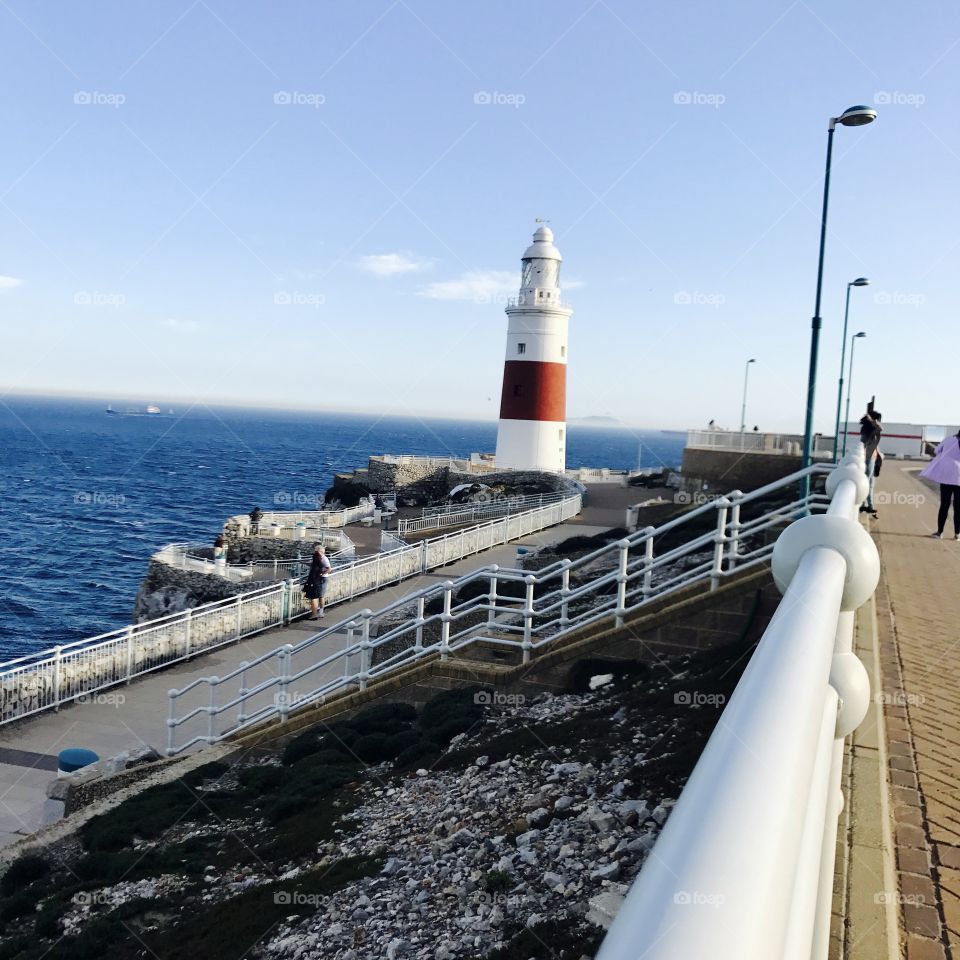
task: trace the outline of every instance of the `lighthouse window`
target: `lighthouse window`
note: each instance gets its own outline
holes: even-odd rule
[[[561,345],[560,350],[561,359],[566,357],[566,349],[565,345]]]
[[[526,350],[526,343],[520,341],[517,345],[517,354],[524,354]]]
[[[516,384],[513,388],[513,394],[516,398],[522,395],[522,385]]]

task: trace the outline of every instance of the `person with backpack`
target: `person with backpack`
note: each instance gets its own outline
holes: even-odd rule
[[[937,446],[935,456],[929,465],[919,475],[939,484],[941,500],[938,516],[938,530],[930,535],[936,539],[942,539],[951,503],[953,507],[954,538],[960,541],[960,430],[957,435],[948,437]]]
[[[860,440],[865,449],[865,468],[869,483],[868,495],[864,503],[860,508],[860,512],[866,512],[875,517],[878,515],[873,502],[875,479],[879,474],[883,459],[882,454],[879,449],[879,444],[882,436],[881,413],[873,409],[873,402],[871,401],[864,416],[860,419]]]
[[[311,565],[304,586],[304,596],[310,601],[311,609],[311,615],[309,619],[315,621],[325,616],[324,608],[327,579],[332,567],[330,560],[326,557],[323,545],[318,544],[314,549]]]

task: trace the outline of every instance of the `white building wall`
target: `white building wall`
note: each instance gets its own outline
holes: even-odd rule
[[[496,453],[496,468],[541,470],[551,472],[563,472],[565,468],[566,426],[565,422],[514,420],[501,420],[499,424]]]

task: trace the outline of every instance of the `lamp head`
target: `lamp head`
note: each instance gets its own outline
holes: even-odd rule
[[[748,364],[757,362],[755,358],[749,358],[747,362]]]
[[[864,277],[860,277],[851,282],[851,286],[861,287],[866,286],[870,284],[870,280]]]
[[[855,105],[846,109],[839,117],[835,118],[837,122],[845,126],[859,126],[868,124],[874,121],[877,117],[877,112],[872,108],[865,105]]]
[[[867,332],[858,332],[854,335],[854,339],[861,338],[865,338],[867,334],[865,333]]]

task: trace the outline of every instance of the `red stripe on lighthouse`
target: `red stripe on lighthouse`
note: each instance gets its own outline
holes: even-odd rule
[[[566,365],[558,363],[507,360],[505,364],[500,413],[500,419],[540,421],[562,421],[566,420],[565,399]]]

